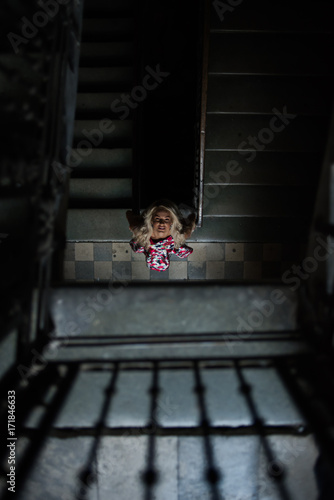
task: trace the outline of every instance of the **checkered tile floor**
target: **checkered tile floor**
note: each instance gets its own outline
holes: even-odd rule
[[[197,280],[265,280],[280,279],[283,273],[294,264],[301,264],[306,247],[299,245],[288,245],[264,243],[188,243],[195,251],[186,259],[180,259],[174,255],[171,256],[170,268],[163,272],[154,271],[147,268],[144,255],[134,253],[131,249],[128,242],[116,243],[108,242],[104,243],[96,242],[68,242],[65,254],[64,271],[64,278],[68,281],[83,281],[87,282],[117,280]]]

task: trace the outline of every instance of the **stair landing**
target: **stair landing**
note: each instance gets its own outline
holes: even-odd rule
[[[186,259],[180,259],[172,254],[169,270],[162,272],[147,269],[144,254],[134,254],[129,245],[131,233],[125,226],[124,231],[127,235],[126,241],[72,241],[67,243],[64,266],[65,281],[78,281],[95,282],[112,280],[119,281],[166,281],[175,280],[179,281],[190,280],[243,280],[250,281],[277,280],[281,282],[284,277],[294,284],[292,265],[301,265],[305,254],[305,245],[276,243],[208,242],[199,242],[193,239],[186,241],[195,251]]]

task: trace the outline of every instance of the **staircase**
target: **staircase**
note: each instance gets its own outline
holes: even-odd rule
[[[120,112],[122,96],[130,94],[134,81],[134,2],[130,0],[108,2],[85,0],[84,13],[74,135],[73,150],[69,156],[71,168],[70,195],[68,218],[68,240],[99,240],[103,238],[117,240],[117,235],[128,238],[128,231],[119,233],[120,222],[124,217],[124,210],[132,207],[132,174],[133,114],[130,106],[127,113]]]
[[[333,95],[333,9],[331,1],[321,1],[316,8],[312,2],[269,2],[256,0],[240,2],[212,2],[209,43],[208,90],[206,125],[203,226],[200,232],[200,239],[210,241],[253,242],[304,242],[308,231],[327,133]]]
[[[280,284],[246,285],[216,281],[167,283],[116,281],[95,285],[49,286],[48,278],[31,281],[26,309],[20,311],[20,295],[12,304],[0,342],[0,387],[6,398],[1,405],[0,424],[8,444],[1,448],[0,496],[6,500],[13,497],[6,481],[14,481],[18,500],[101,500],[254,500],[316,500],[333,498],[334,443],[333,434],[333,319],[331,313],[333,275],[321,268],[312,278],[324,287],[322,314],[325,326],[311,317],[318,303],[308,305],[305,281],[299,280],[298,289]],[[212,17],[206,152],[206,204],[203,228],[197,232],[204,241],[252,241],[304,239],[310,218],[308,198],[314,198],[315,165],[320,165],[328,111],[327,63],[321,51],[332,35],[323,32],[327,3],[305,15],[302,26],[295,27],[305,12],[266,10],[266,3],[254,1],[252,11],[245,1],[227,11],[225,28],[213,28],[218,18]],[[131,199],[131,117],[104,116],[111,100],[130,89],[130,2],[86,0],[86,6],[73,156],[79,163],[73,167],[68,218],[68,239],[82,241],[128,239],[128,229],[123,220]],[[239,145],[251,135],[265,141],[276,128],[278,135],[259,152]],[[286,105],[290,123],[281,131],[278,114]],[[326,237],[332,233],[332,221],[324,218]],[[15,473],[9,467],[9,455],[15,449]],[[229,164],[230,183],[221,173]],[[333,255],[329,249],[325,265],[332,265]],[[27,261],[19,284],[25,283],[27,272]],[[325,264],[323,249],[315,262]],[[313,53],[312,72],[306,72]],[[89,141],[84,157],[82,141]],[[243,100],[247,88],[252,99]],[[305,181],[305,171],[314,177]],[[24,206],[19,219],[24,223]],[[15,411],[11,402],[15,393]]]
[[[329,1],[321,1],[319,10],[301,1],[272,3],[255,0],[250,4],[245,1],[227,9],[218,1],[212,3],[210,26],[204,184],[204,219],[202,227],[194,233],[193,240],[200,242],[236,242],[305,243],[326,139],[332,97],[333,69],[330,56],[333,45],[332,7]],[[86,0],[85,5],[75,135],[68,221],[68,241],[127,241],[130,237],[123,211],[131,207],[132,148],[132,114],[120,109],[119,101],[112,112],[109,106],[133,87],[133,2],[107,2]],[[158,120],[160,111],[166,117],[164,133],[159,133],[163,123],[151,129],[152,141],[144,136],[147,160],[142,175],[143,198],[146,204],[152,201],[153,192],[166,194],[165,189],[180,201],[180,190],[174,179],[181,179],[184,184],[191,176],[184,160],[185,150],[177,135],[169,137],[166,131],[175,129],[177,113],[173,115],[173,101],[179,110],[180,89],[172,73],[180,70],[167,65],[170,76],[141,104],[146,110],[145,129]],[[164,60],[163,55],[169,46],[161,49],[167,35],[159,35],[157,26],[163,26],[164,8],[152,5],[150,33],[156,42],[148,59],[152,66]],[[162,175],[155,168],[158,151],[163,151]],[[175,7],[174,3],[166,13],[168,23]],[[183,142],[191,142],[182,131]],[[168,86],[175,91],[174,102]],[[182,172],[177,158],[182,158]],[[176,54],[174,46],[168,54]]]

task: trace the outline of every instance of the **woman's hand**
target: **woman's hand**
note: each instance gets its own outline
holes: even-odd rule
[[[129,210],[126,213],[126,217],[129,223],[129,229],[132,230],[139,226],[143,224],[143,219],[141,215],[134,214],[133,211]]]
[[[185,232],[184,230],[184,235],[186,239],[190,237],[192,233],[195,229],[196,225],[196,215],[195,213],[191,213],[185,220],[186,224]]]

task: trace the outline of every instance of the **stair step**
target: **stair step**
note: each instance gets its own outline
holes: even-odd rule
[[[328,56],[323,47],[333,46],[333,37],[325,34],[314,36],[306,34],[297,35],[293,34],[259,33],[211,33],[210,38],[209,73],[259,74],[282,74],[296,75],[323,74],[327,75],[334,72],[328,62]]]
[[[78,92],[94,92],[117,91],[121,90],[124,91],[130,89],[133,83],[133,71],[132,67],[120,66],[122,67],[85,68],[81,67],[79,71]]]
[[[202,228],[198,229],[194,232],[190,241],[207,242],[259,242],[286,243],[303,243],[307,242],[310,220],[308,217],[285,217],[281,218],[268,217],[212,216],[208,216],[204,215]]]
[[[87,42],[106,41],[104,42],[113,41],[128,40],[132,38],[134,30],[134,18],[98,18],[96,19],[84,19],[82,30],[82,41]]]
[[[92,206],[106,206],[111,207],[116,205],[119,209],[124,202],[126,207],[131,203],[132,191],[132,179],[98,179],[94,178],[86,179],[79,179],[73,178],[70,182],[69,194],[70,198],[70,206],[73,207],[82,206],[87,207]]]
[[[204,213],[208,216],[231,216],[282,217],[307,216],[312,213],[314,199],[313,186],[308,188],[304,186],[300,187],[276,186],[221,186],[204,186],[204,198],[207,200],[204,206]]]
[[[253,159],[256,157],[256,146],[251,144],[249,138],[252,137],[257,139],[258,148],[268,151],[307,151],[311,152],[322,151],[326,143],[327,127],[327,122],[323,118],[307,116],[297,116],[289,118],[284,118],[286,126],[278,116],[274,119],[274,115],[241,115],[232,114],[228,115],[222,114],[212,115],[207,115],[206,150],[244,150],[244,154],[246,158]],[[281,128],[282,130],[277,132],[273,132],[270,126]],[[283,114],[284,108],[281,108],[276,111]],[[251,152],[249,154],[245,153],[247,149]],[[290,113],[288,107],[285,112]],[[260,141],[262,137],[265,141]]]
[[[80,92],[77,94],[76,107],[76,119],[94,118],[98,118],[102,116],[110,117],[114,117],[122,119],[127,118],[132,112],[132,108],[128,105],[124,103],[123,98],[125,92],[94,92],[84,93]]]
[[[132,149],[128,148],[117,148],[113,149],[92,149],[90,156],[81,156],[81,150],[73,150],[72,157],[74,162],[77,161],[77,166],[74,167],[71,173],[71,178],[80,177],[108,177],[113,178],[117,177],[130,178],[132,174]]]
[[[276,243],[295,242],[306,242],[310,220],[306,217],[258,217],[204,216],[203,227],[195,230],[188,242],[269,242]],[[132,238],[125,215],[125,209],[86,209],[69,209],[67,220],[67,241],[74,241],[127,242]],[[131,204],[126,208],[131,209]]]
[[[305,354],[310,354],[310,348],[301,341],[279,341],[279,340],[267,342],[261,341],[255,341],[247,343],[237,341],[232,350],[228,342],[224,340],[221,342],[195,342],[189,345],[185,348],[179,343],[172,345],[167,343],[156,346],[150,346],[149,349],[143,349],[141,345],[121,346],[109,348],[106,345],[102,346],[77,347],[71,348],[60,346],[57,350],[57,362],[76,361],[85,361],[90,362],[96,360],[103,360],[103,362],[114,361],[120,361],[143,360],[147,361],[161,359],[165,360],[204,359],[233,359],[244,358],[255,359],[261,357],[270,357],[295,356]],[[110,323],[114,319],[110,317]]]
[[[68,210],[67,215],[67,241],[111,241],[115,242],[120,241],[130,241],[132,234],[129,229],[125,214],[125,209],[115,209],[100,208],[102,209],[87,208],[77,209],[73,208]],[[131,203],[129,203],[127,209],[131,209]]]
[[[114,0],[110,1],[100,0],[85,0],[84,5],[84,18],[92,18],[101,16],[108,17],[118,16],[124,14],[131,12],[134,8],[135,4],[135,0]]]
[[[100,67],[127,66],[132,64],[133,60],[133,49],[134,47],[132,42],[104,42],[100,43],[96,42],[84,42],[81,44],[80,61],[80,67]]]
[[[100,120],[76,120],[74,126],[74,140],[73,138],[74,149],[82,146],[88,150],[96,148],[116,147],[118,148],[131,147],[132,143],[132,134],[133,124],[131,120],[111,120],[107,117]],[[81,143],[81,141],[85,141],[85,143]]]
[[[211,30],[218,30],[272,31],[311,32],[322,32],[326,30],[333,32],[333,6],[332,2],[321,2],[321,6],[315,10],[313,0],[305,1],[301,0],[292,2],[288,0],[281,1],[276,3],[263,0],[253,0],[251,5],[246,2],[240,3],[233,8],[231,4],[229,6],[224,2],[212,2],[211,23]]]
[[[131,349],[129,342],[132,337],[135,342],[140,343],[142,337],[150,336],[152,341],[150,349],[154,349],[154,343],[177,343],[168,335],[177,336],[186,340],[189,335],[205,335],[216,334],[209,349],[214,349],[215,340],[224,349],[228,349],[227,337],[219,334],[228,334],[237,343],[238,335],[247,334],[252,345],[250,332],[254,334],[254,340],[260,341],[260,334],[275,333],[274,338],[279,342],[279,333],[290,332],[297,330],[297,295],[287,285],[258,285],[250,286],[213,284],[209,282],[198,284],[185,283],[171,284],[148,283],[144,284],[129,283],[106,286],[82,286],[60,287],[51,291],[50,305],[56,333],[54,337],[89,338],[90,345],[98,342],[99,337],[107,342],[117,335],[118,343],[123,344],[122,350]],[[78,328],[72,328],[70,333],[64,330],[71,320]],[[117,343],[110,350],[117,349]],[[103,306],[99,303],[103,298]]]
[[[330,109],[332,96],[333,81],[324,82],[323,77],[310,77],[300,76],[296,77],[264,76],[255,75],[251,76],[221,75],[209,75],[207,109],[210,114],[216,112],[271,113],[273,108],[282,109],[285,105],[290,112],[300,114],[310,114],[315,115],[328,114]]]
[[[307,185],[314,186],[317,181],[322,164],[322,154],[314,153],[296,153],[274,152],[266,151],[258,152],[253,161],[248,162],[245,157],[236,151],[206,151],[205,158],[204,181],[206,185],[212,184],[233,185],[241,184],[272,185],[283,185],[287,186],[292,185]]]

